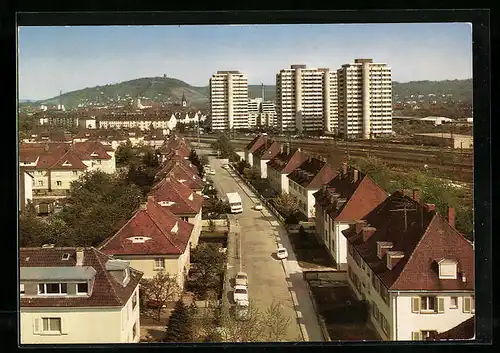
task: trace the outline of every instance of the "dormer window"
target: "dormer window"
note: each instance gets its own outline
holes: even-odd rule
[[[72,165],[69,161],[65,161],[62,165],[65,166],[72,166]]]
[[[42,283],[38,284],[38,294],[41,295],[66,295],[67,293],[67,284],[65,283]]]
[[[87,295],[88,293],[88,283],[86,282],[80,282],[82,283],[77,283],[77,287],[76,292],[77,295]]]
[[[390,270],[404,257],[404,253],[399,251],[388,251],[387,254],[387,261],[386,265],[389,270]]]
[[[171,230],[171,234],[172,233],[176,234],[178,230],[178,223],[177,221]]]
[[[439,279],[457,279],[457,262],[453,260],[447,259],[443,259],[438,262],[439,275]]]
[[[24,284],[20,284],[20,295],[24,295],[25,293],[25,288]]]
[[[66,261],[69,260],[70,256],[70,254],[68,253],[64,253],[62,256],[62,260]]]
[[[98,157],[99,156],[98,153],[94,152],[89,156],[94,157]]]
[[[193,201],[193,194],[192,192],[188,198],[190,201]]]
[[[161,201],[159,202],[158,202],[160,206],[168,207],[173,205],[176,203],[172,201]]]

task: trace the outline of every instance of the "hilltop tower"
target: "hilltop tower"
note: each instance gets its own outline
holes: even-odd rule
[[[182,106],[182,107],[186,107],[187,105],[187,100],[186,100],[184,92],[183,93],[181,102]]]

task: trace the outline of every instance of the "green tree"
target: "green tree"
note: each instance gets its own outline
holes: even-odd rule
[[[193,328],[194,320],[191,309],[187,307],[182,300],[177,300],[174,310],[171,315],[166,329],[166,334],[163,342],[193,342]]]
[[[196,286],[200,291],[205,292],[211,289],[218,289],[220,282],[225,270],[226,258],[226,254],[219,251],[219,247],[215,244],[208,243],[198,244],[196,248],[192,250],[191,257],[191,263],[196,264],[195,266],[198,271],[199,275],[196,280]]]
[[[117,166],[124,166],[129,164],[133,161],[136,156],[136,152],[129,139],[126,142],[118,146],[115,155],[116,162]]]

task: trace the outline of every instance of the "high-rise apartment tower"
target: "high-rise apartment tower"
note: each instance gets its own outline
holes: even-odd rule
[[[236,129],[244,129],[248,128],[248,81],[245,75],[238,71],[219,71],[211,77],[209,81],[210,91],[210,107],[212,119],[212,130],[217,131]]]
[[[276,76],[276,106],[277,122],[278,128],[282,131],[293,131],[295,130],[307,132],[319,131],[324,132],[335,132],[338,126],[337,113],[337,84],[336,71],[324,68],[307,68],[306,65],[292,65],[290,69],[282,69]]]
[[[355,59],[354,63],[344,65],[337,70],[338,90],[338,112],[339,130],[340,134],[346,137],[360,137],[366,139],[378,136],[387,136],[392,134],[392,87],[391,70],[386,64],[380,63],[373,63],[373,59]]]

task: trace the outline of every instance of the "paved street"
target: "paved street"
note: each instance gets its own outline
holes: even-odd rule
[[[241,251],[240,259],[232,257],[228,260],[230,264],[229,272],[233,277],[240,268],[249,274],[249,299],[262,311],[266,310],[275,300],[282,303],[286,314],[290,317],[292,323],[289,329],[287,340],[292,341],[302,340],[302,333],[307,341],[322,341],[323,337],[321,333],[305,282],[302,277],[301,270],[296,261],[285,230],[267,210],[261,212],[253,210],[254,203],[259,201],[258,197],[251,192],[232,171],[228,171],[222,168],[219,161],[211,156],[209,164],[216,170],[216,176],[209,176],[214,182],[215,187],[223,194],[230,192],[237,192],[241,195],[244,209],[243,213],[232,217],[238,221],[240,227]],[[284,261],[284,265],[275,256],[277,237],[280,237],[282,242],[289,251],[289,261]],[[232,293],[230,288],[227,295],[232,303]],[[238,246],[238,235],[233,243]],[[234,249],[237,254],[239,249]],[[298,307],[294,306],[294,300]]]

